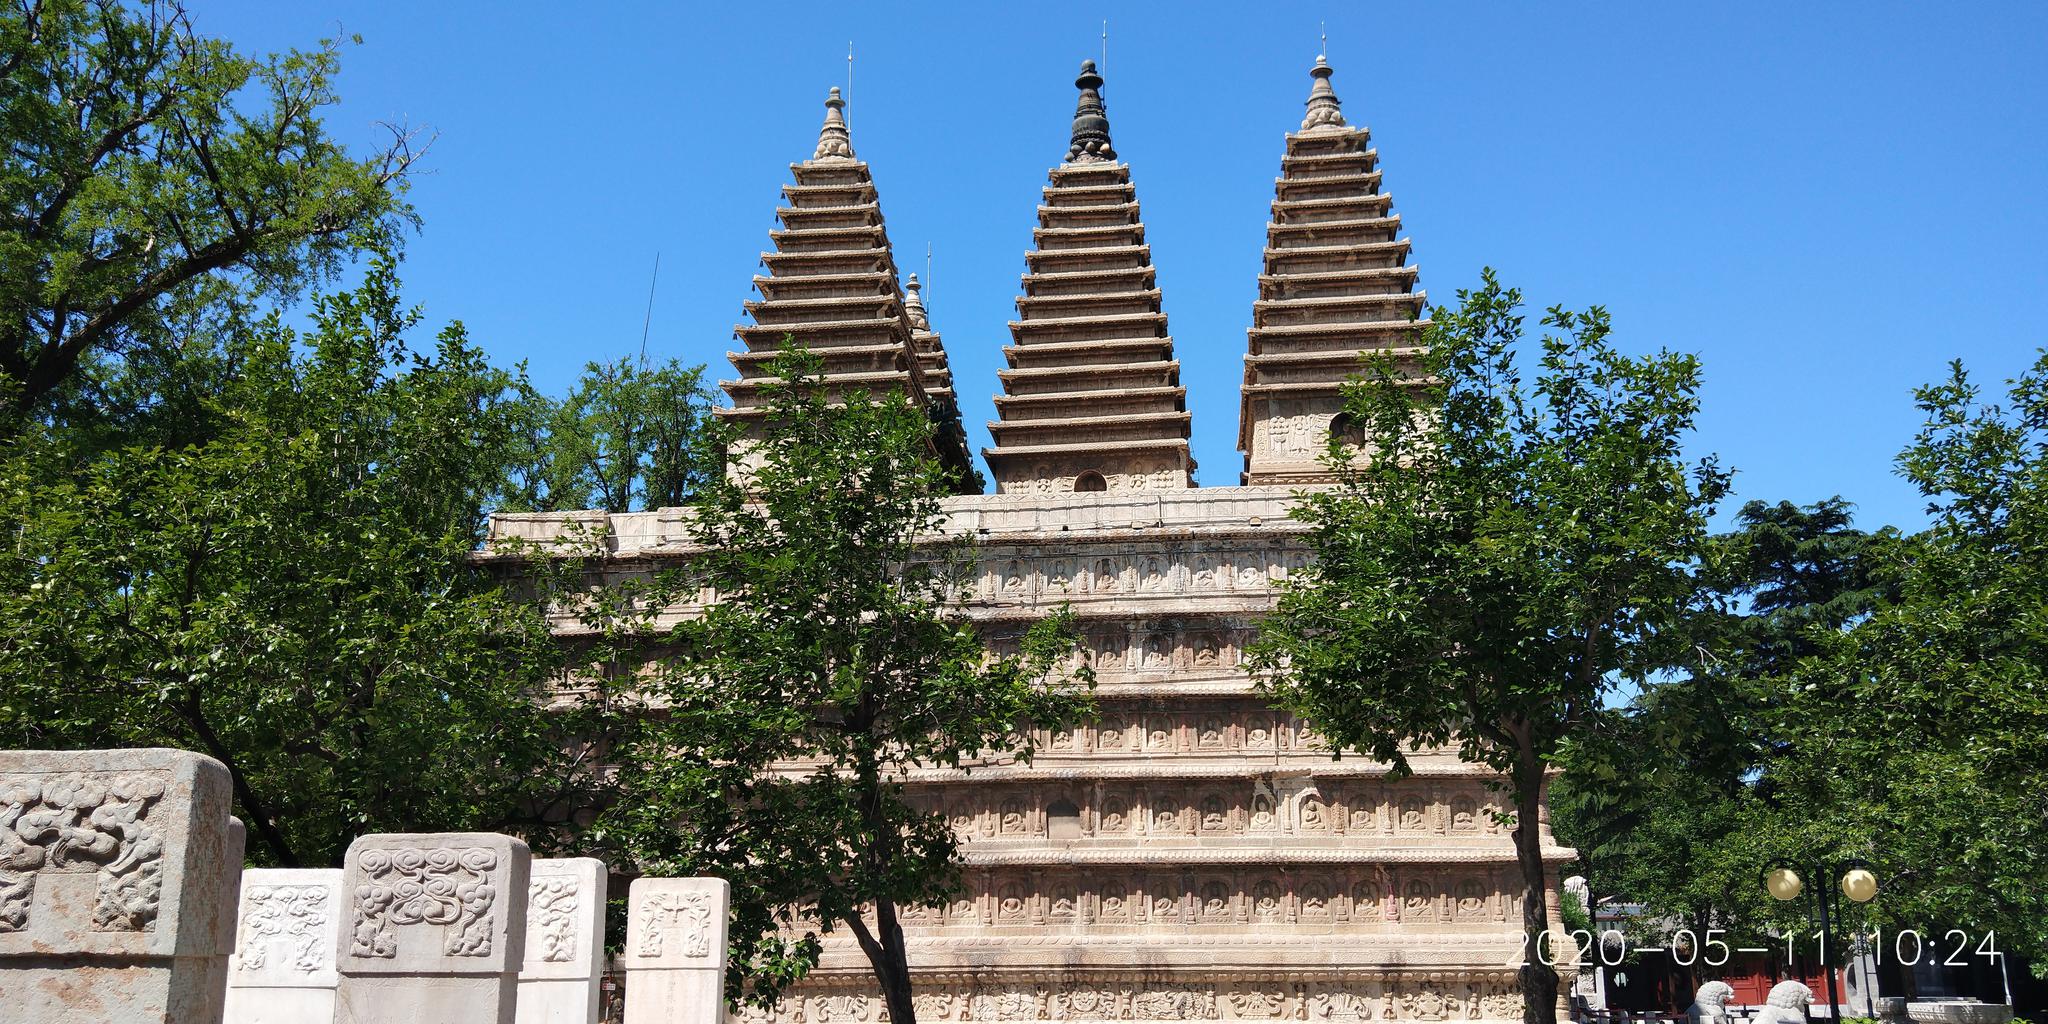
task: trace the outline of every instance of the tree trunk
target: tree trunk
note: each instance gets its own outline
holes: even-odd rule
[[[1541,813],[1545,778],[1542,763],[1532,752],[1524,752],[1516,782],[1516,826],[1513,832],[1518,863],[1523,877],[1524,953],[1519,974],[1524,1001],[1523,1024],[1556,1024],[1559,978],[1549,959],[1557,955],[1544,938],[1549,929],[1546,868],[1542,858]]]
[[[871,934],[857,911],[846,918],[869,961],[883,996],[890,1024],[915,1024],[915,1013],[904,937],[891,900],[881,900],[876,904],[876,927]]]

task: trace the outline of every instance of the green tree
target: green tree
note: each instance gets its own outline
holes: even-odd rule
[[[1947,380],[1915,391],[1926,425],[1899,457],[1899,470],[1926,495],[1932,525],[1904,546],[1897,564],[1897,596],[1847,631],[1832,636],[1781,681],[1784,698],[1771,723],[1786,748],[1768,771],[1802,826],[1785,841],[1831,857],[1867,857],[1886,887],[1869,912],[1899,925],[1964,927],[1974,940],[1995,930],[2001,948],[2022,952],[2039,968],[2048,963],[2048,754],[2048,556],[2048,353],[2007,385],[2004,402],[1988,402],[1958,363]]]
[[[1554,1022],[1558,980],[1537,945],[1548,927],[1547,874],[1541,838],[1547,775],[1564,745],[1602,711],[1603,697],[1619,679],[1641,679],[1666,662],[1669,628],[1695,600],[1709,512],[1726,489],[1727,475],[1711,458],[1688,465],[1680,448],[1697,412],[1698,361],[1683,355],[1624,356],[1611,346],[1606,311],[1548,311],[1536,380],[1525,384],[1516,360],[1523,333],[1520,296],[1487,272],[1481,289],[1459,292],[1460,308],[1433,310],[1422,350],[1408,366],[1382,354],[1346,393],[1346,413],[1365,430],[1369,449],[1356,453],[1335,438],[1328,456],[1341,486],[1303,495],[1293,515],[1307,525],[1316,567],[1286,589],[1253,648],[1250,665],[1280,704],[1315,723],[1336,750],[1363,752],[1406,774],[1410,749],[1453,745],[1461,758],[1497,770],[1513,804],[1515,849],[1523,881],[1525,1020]]]
[[[545,847],[566,806],[588,796],[587,758],[605,733],[601,701],[553,701],[565,656],[539,611],[470,558],[484,526],[483,511],[514,446],[520,380],[490,367],[456,324],[420,353],[405,342],[419,316],[400,307],[393,263],[378,259],[360,288],[316,300],[304,334],[271,317],[233,336],[199,378],[209,393],[176,400],[203,411],[208,438],[179,446],[125,444],[84,458],[51,429],[31,424],[0,458],[0,521],[11,523],[0,571],[0,745],[13,747],[170,745],[202,750],[227,764],[257,858],[284,865],[337,863],[352,836],[371,830],[517,829]]]
[[[354,159],[328,132],[322,116],[336,101],[337,43],[260,59],[237,55],[225,41],[198,36],[177,3],[110,0],[12,0],[0,14],[0,158],[0,435],[19,429],[23,420],[90,393],[94,364],[157,356],[180,341],[174,327],[235,293],[285,295],[332,272],[365,244],[391,245],[411,213],[399,197],[419,151],[412,132],[395,127],[388,145],[366,159]]]
[[[1679,627],[1686,638],[1664,678],[1651,681],[1618,714],[1605,716],[1567,746],[1552,797],[1553,824],[1561,841],[1576,848],[1593,892],[1643,905],[1636,923],[1644,945],[1663,945],[1679,927],[1700,938],[1713,928],[1740,942],[1757,937],[1772,915],[1757,882],[1758,870],[1774,855],[1760,838],[1785,826],[1772,764],[1786,750],[1771,721],[1786,697],[1782,679],[1836,634],[1867,617],[1885,599],[1896,530],[1871,534],[1853,527],[1850,504],[1837,496],[1808,506],[1750,501],[1737,513],[1734,530],[1714,537],[1698,571],[1704,591],[1699,608]]]
[[[705,482],[723,472],[722,453],[701,442],[714,408],[712,396],[703,383],[704,366],[686,367],[674,360],[652,369],[625,358],[611,363],[590,362],[574,388],[563,401],[531,394],[523,455],[510,480],[506,500],[508,511],[555,511],[597,508],[617,512],[688,505]]]
[[[661,715],[618,757],[626,791],[600,823],[600,836],[651,870],[720,874],[735,883],[735,969],[728,974],[729,997],[766,1000],[816,959],[816,937],[779,938],[807,928],[850,930],[872,966],[893,1022],[915,1024],[900,907],[943,905],[959,887],[955,837],[944,816],[905,789],[913,773],[968,768],[986,757],[1029,759],[1036,747],[1033,730],[1058,727],[1089,711],[1091,676],[1077,661],[1077,634],[1065,610],[1031,626],[1017,655],[992,656],[965,613],[971,551],[964,539],[941,533],[956,477],[932,456],[930,420],[895,393],[875,399],[860,391],[829,399],[817,385],[815,357],[791,352],[778,361],[765,420],[733,449],[747,472],[708,480],[694,510],[694,537],[703,547],[668,584],[671,594],[715,593],[716,600],[665,637],[673,653],[646,684]]]

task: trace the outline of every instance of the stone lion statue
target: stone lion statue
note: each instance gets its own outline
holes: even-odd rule
[[[1708,981],[1700,986],[1693,1002],[1686,1010],[1687,1024],[1726,1024],[1729,1015],[1725,1005],[1734,994],[1731,985],[1721,981]]]
[[[1752,1024],[1806,1024],[1808,1007],[1813,999],[1813,992],[1809,987],[1797,981],[1787,980],[1779,983],[1772,988],[1767,998],[1767,1006],[1756,1014]]]

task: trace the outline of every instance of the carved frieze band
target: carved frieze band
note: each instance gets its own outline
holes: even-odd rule
[[[145,932],[153,930],[161,905],[164,840],[150,815],[165,793],[165,780],[152,774],[0,774],[0,934],[27,929],[39,875],[95,873],[97,882],[91,927],[102,932]]]
[[[1520,1018],[1523,1003],[1513,976],[1496,972],[1445,972],[1406,976],[1359,977],[1323,982],[1243,980],[1221,982],[1134,981],[1111,977],[1074,979],[1056,983],[923,982],[913,997],[919,1021],[1139,1020],[1144,1021],[1212,1020],[1399,1021],[1508,1021]],[[728,1019],[738,1024],[874,1024],[887,1018],[879,999],[856,988],[810,983],[784,999],[773,1011],[751,1007]]]
[[[1088,926],[1095,930],[1166,925],[1195,932],[1212,929],[1236,932],[1247,926],[1313,925],[1382,931],[1392,926],[1472,924],[1514,925],[1521,911],[1520,884],[1510,867],[1449,869],[1432,866],[1362,864],[1312,872],[1287,872],[1275,867],[1070,873],[1054,872],[970,872],[964,880],[971,890],[944,908],[906,907],[898,910],[906,927],[916,929]],[[1070,945],[1083,935],[1033,935],[1037,941]]]
[[[1306,549],[1294,546],[1224,542],[1202,545],[1096,544],[1078,555],[1069,544],[1054,553],[984,551],[975,597],[992,602],[1038,598],[1053,600],[1108,595],[1127,597],[1249,594],[1263,599],[1271,596],[1273,585],[1304,569],[1310,560]]]
[[[917,795],[919,806],[944,813],[963,840],[1033,839],[1126,841],[1154,837],[1296,836],[1301,837],[1366,836],[1395,841],[1439,836],[1504,837],[1500,796],[1476,780],[1464,785],[1408,779],[1395,782],[1353,779],[1327,781],[1252,777],[1240,779],[1132,781],[1022,785],[969,784]]]

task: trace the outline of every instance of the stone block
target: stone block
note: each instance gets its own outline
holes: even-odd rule
[[[222,1019],[221,977],[231,948],[234,892],[242,857],[240,830],[231,815],[231,782],[226,768],[212,758],[179,750],[0,751],[0,1000],[8,1020],[22,1024],[211,1024]]]
[[[482,833],[370,834],[351,843],[343,868],[344,909],[336,921],[337,981],[336,1024],[514,1024],[516,976],[524,954],[525,928],[524,898],[529,884],[530,855],[524,843],[512,837]]]
[[[604,959],[604,932],[608,869],[602,861],[590,858],[532,860],[528,890],[525,958],[518,977],[517,1024],[594,1024],[597,1018]]]
[[[252,869],[243,874],[235,954],[228,965],[225,1024],[331,1024],[335,1017],[336,959],[336,914],[342,906],[342,872],[338,869]]]
[[[639,878],[630,887],[626,944],[619,961],[625,972],[625,1024],[716,1024],[723,1019],[723,987],[729,914],[729,884],[717,878]]]
[[[1923,1024],[2006,1024],[2014,1018],[2013,1007],[2005,1004],[1988,1004],[1973,1000],[1934,1000],[1908,1003],[1906,1009],[1911,1020]]]

